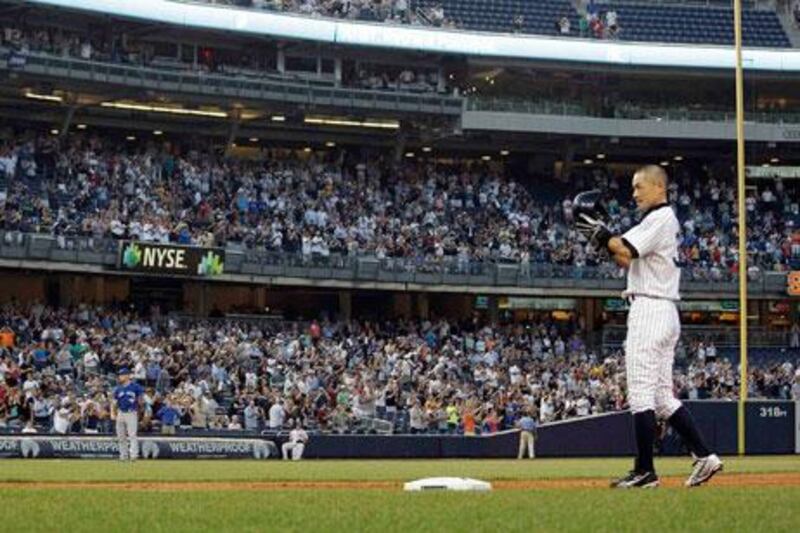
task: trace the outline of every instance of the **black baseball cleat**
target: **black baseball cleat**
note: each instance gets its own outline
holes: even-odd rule
[[[611,481],[610,486],[612,488],[619,488],[621,484],[629,482],[637,476],[637,472],[634,470],[630,470],[628,474],[618,479]]]
[[[654,488],[659,486],[660,482],[658,476],[653,472],[639,472],[631,471],[628,475],[613,482],[612,481],[611,487],[624,489],[629,488]]]

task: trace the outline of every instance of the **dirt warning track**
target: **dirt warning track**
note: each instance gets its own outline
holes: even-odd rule
[[[98,490],[186,492],[187,491],[277,491],[308,490],[374,490],[397,491],[402,490],[403,483],[399,481],[286,481],[252,482],[215,481],[199,482],[161,482],[149,481],[133,482],[37,481],[2,481],[0,485],[0,490],[14,489],[19,490]],[[564,478],[560,479],[516,480],[492,480],[493,489],[500,490],[588,489],[608,489],[610,479],[604,478]],[[719,474],[707,485],[708,488],[719,487],[800,486],[800,472],[791,473]],[[685,477],[666,477],[661,479],[663,487],[674,488],[683,487]]]

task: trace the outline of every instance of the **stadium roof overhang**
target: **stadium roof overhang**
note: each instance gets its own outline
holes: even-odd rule
[[[734,55],[732,47],[596,41],[528,35],[500,34],[334,20],[202,4],[157,0],[29,0],[26,4],[70,9],[84,12],[180,27],[222,31],[234,34],[267,36],[292,40],[304,40],[339,46],[415,51],[475,58],[559,62],[563,68],[569,65],[580,67],[587,64],[599,65],[603,67],[674,68],[709,70],[733,70]],[[800,72],[800,50],[746,49],[744,53],[744,66],[748,71],[781,72]]]

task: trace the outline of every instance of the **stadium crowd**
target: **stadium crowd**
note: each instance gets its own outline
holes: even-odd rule
[[[196,57],[177,56],[173,49],[168,54],[164,48],[142,38],[129,35],[70,31],[61,28],[8,24],[3,26],[0,35],[0,46],[8,48],[14,57],[10,62],[23,61],[27,53],[34,52],[52,54],[57,56],[117,64],[136,65],[169,70],[194,73],[199,75],[210,74],[226,75],[242,78],[264,78],[293,80],[304,76],[319,82],[316,72],[279,72],[276,62],[270,53],[209,47],[199,48]],[[392,68],[387,65],[374,65],[364,61],[353,73],[345,69],[342,73],[341,85],[355,88],[412,92],[448,92],[445,78],[440,79],[436,67],[427,69],[405,65]],[[327,79],[333,85],[333,73]]]
[[[6,244],[11,244],[25,232],[56,234],[62,247],[73,246],[72,237],[85,236],[97,244],[108,238],[214,246],[231,246],[293,254],[305,263],[335,261],[348,257],[369,255],[406,269],[467,272],[485,262],[518,263],[523,276],[536,266],[568,266],[573,276],[621,277],[624,273],[593,251],[571,227],[572,207],[570,198],[576,190],[598,187],[607,193],[612,230],[622,231],[636,222],[627,177],[613,175],[602,167],[578,169],[568,186],[549,180],[534,194],[498,162],[469,161],[441,164],[418,157],[396,162],[386,154],[333,149],[323,152],[262,151],[260,160],[236,159],[206,152],[179,149],[168,143],[118,143],[79,133],[61,140],[55,136],[21,136],[0,145],[0,174],[8,185],[0,222]],[[681,252],[685,278],[715,281],[732,279],[738,268],[735,186],[710,170],[675,166],[668,195],[683,225]],[[800,211],[796,186],[767,180],[747,197],[749,228],[750,276],[756,279],[763,271],[784,271],[800,263]],[[696,179],[695,172],[704,172],[704,179]]]
[[[586,347],[574,322],[498,325],[440,320],[429,321],[280,323],[261,325],[222,321],[181,325],[173,320],[150,321],[125,310],[83,305],[70,309],[33,305],[5,304],[0,312],[0,399],[0,425],[17,431],[94,432],[110,430],[109,399],[117,371],[126,367],[145,388],[142,429],[172,432],[176,427],[197,429],[271,431],[298,425],[323,431],[346,432],[376,429],[375,420],[404,432],[489,433],[511,428],[525,412],[541,423],[625,408],[624,362],[620,351],[599,355]],[[725,359],[682,359],[677,379],[679,393],[682,398],[732,398],[736,395],[738,371]],[[789,360],[776,365],[751,368],[751,397],[800,398],[800,368]]]
[[[437,3],[420,10],[412,9],[412,0],[201,0],[208,3],[228,5],[278,12],[295,13],[308,16],[321,17],[329,17],[353,20],[402,24],[443,26],[451,22],[446,19],[442,5]]]

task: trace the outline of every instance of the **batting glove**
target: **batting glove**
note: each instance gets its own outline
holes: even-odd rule
[[[577,231],[586,237],[592,247],[598,250],[607,249],[609,241],[613,235],[605,222],[581,212],[575,224]]]

